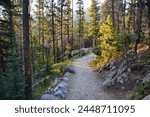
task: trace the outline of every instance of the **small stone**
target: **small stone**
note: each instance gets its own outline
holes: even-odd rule
[[[99,70],[99,74],[100,73],[105,69],[106,65],[102,65]]]
[[[55,87],[54,92],[57,92],[59,90],[66,90],[67,92],[68,88],[68,85],[64,83],[60,83]]]
[[[138,80],[137,79],[135,83],[136,85],[139,84],[140,81]]]
[[[55,96],[50,94],[43,94],[40,99],[43,100],[57,100],[59,99]]]
[[[117,69],[116,65],[115,67],[114,65],[111,69],[111,71],[113,71]]]
[[[58,90],[60,91],[58,91],[53,94],[59,98],[65,98],[65,92]]]
[[[64,77],[63,79],[64,81],[68,81],[69,80],[68,77]]]
[[[130,73],[132,72],[131,68],[128,68],[127,72],[128,70],[128,73]]]
[[[70,72],[68,73],[74,74],[75,72],[72,68],[68,67],[64,68],[64,73]]]
[[[121,90],[125,90],[125,87],[121,87]]]
[[[103,83],[102,86],[107,88],[112,86],[113,85],[112,80],[112,78],[111,77],[107,78]]]
[[[149,82],[150,82],[150,73],[146,75],[143,80],[142,83]]]
[[[149,95],[143,98],[143,100],[150,100],[150,93]]]

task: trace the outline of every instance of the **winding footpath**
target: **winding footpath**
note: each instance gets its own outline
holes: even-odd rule
[[[89,62],[96,56],[92,53],[88,55],[81,58],[75,59],[72,64],[74,69],[76,73],[74,74],[66,74],[66,78],[67,76],[70,80],[68,81],[69,87],[69,91],[65,99],[68,100],[112,100],[121,99],[125,99],[125,94],[116,93],[115,91],[110,91],[103,89],[102,84],[104,80],[105,79],[100,78],[100,74],[98,72],[94,72],[92,68],[89,66]]]

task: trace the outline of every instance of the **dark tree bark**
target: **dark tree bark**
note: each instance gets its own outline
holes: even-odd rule
[[[115,31],[115,17],[114,4],[114,0],[111,0],[111,11],[112,23],[113,28]]]
[[[64,0],[62,0],[61,3],[61,60],[64,61],[64,46],[63,33],[63,8]]]
[[[124,45],[125,59],[126,64],[127,62],[127,45],[126,32],[126,19],[125,21],[126,15],[126,0],[124,0],[123,7],[123,35]]]
[[[72,1],[72,39],[71,46],[71,50],[73,50],[74,46],[73,42],[74,44],[74,35],[73,31],[74,27],[74,18],[73,20],[74,16],[73,13],[74,15],[74,13],[73,0]]]
[[[23,0],[23,36],[24,52],[24,69],[26,81],[25,84],[26,84],[25,91],[25,98],[28,99],[32,99],[32,81],[31,72],[31,68],[30,53],[30,47],[29,32],[29,18],[30,16],[29,11],[28,7],[29,9],[29,0]]]
[[[119,17],[119,13],[116,13],[117,17],[117,28],[116,31],[118,35],[120,31],[120,24]]]
[[[142,18],[143,8],[142,10],[143,6],[143,2],[140,0],[138,0],[137,5],[137,11],[136,24],[135,35],[136,41],[135,46],[134,50],[135,48],[134,52],[135,50],[135,54],[137,54],[137,49],[139,42],[140,44],[141,34],[141,30]]]
[[[150,0],[147,0],[148,12],[148,23],[149,33],[149,37],[150,35]]]
[[[38,31],[39,35],[39,44],[40,46],[41,36],[41,12],[40,8],[41,10],[40,4],[41,6],[40,1],[41,0],[37,1],[39,2],[39,9],[38,7],[39,11],[39,20],[38,18],[39,22],[39,31],[38,29],[39,33]]]
[[[0,35],[0,74],[4,72],[5,70],[5,65],[3,53],[2,46],[2,39]]]
[[[54,63],[58,62],[57,61],[56,57],[57,58],[56,56],[56,52],[55,39],[55,30],[54,17],[54,0],[50,1],[52,2],[52,33],[53,47],[53,53]]]
[[[44,64],[45,60],[45,59],[44,52],[45,54],[44,47],[44,39],[45,37],[44,32],[45,34],[44,29],[44,2],[42,2],[42,19],[43,17],[42,23],[42,27],[43,25],[42,30],[42,64]]]

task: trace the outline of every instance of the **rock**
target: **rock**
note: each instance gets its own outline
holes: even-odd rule
[[[121,90],[125,90],[125,87],[121,87]]]
[[[59,99],[55,96],[50,94],[43,94],[40,99],[43,100],[57,100]]]
[[[52,94],[53,92],[53,91],[48,89],[48,90],[45,91],[44,94]]]
[[[53,86],[56,87],[61,81],[61,79],[59,78],[55,78]]]
[[[112,61],[108,64],[110,64],[110,66],[115,66],[116,61],[114,61],[116,60]]]
[[[109,68],[110,64],[110,62],[108,62],[105,67],[108,68]]]
[[[108,70],[113,71],[117,69],[119,65],[119,62],[114,60],[115,61],[108,62],[107,64],[103,65],[102,66],[99,70],[99,74],[100,73],[104,70]]]
[[[53,94],[59,98],[65,98],[65,96],[66,92],[60,90],[56,92]]]
[[[150,93],[149,95],[143,98],[143,100],[150,100]]]
[[[124,74],[120,74],[117,78],[117,82],[123,84],[125,84],[123,83],[128,81],[128,73],[122,73]]]
[[[113,82],[112,77],[107,78],[103,83],[102,86],[107,88],[113,86]]]
[[[139,84],[141,82],[138,80],[136,80],[135,85]]]
[[[75,72],[72,68],[68,67],[64,68],[64,73],[70,72],[68,73],[74,74]]]
[[[65,81],[69,81],[68,77],[64,77],[63,80]]]
[[[132,71],[131,68],[128,68],[127,71],[129,73],[133,72]]]
[[[99,74],[100,73],[104,70],[106,66],[104,65],[103,64],[99,70]]]
[[[149,82],[150,82],[150,73],[148,73],[144,78],[142,82],[142,83]]]
[[[127,66],[122,66],[124,67],[121,66],[118,71],[118,75],[122,74],[127,71]]]
[[[122,77],[118,77],[117,80],[118,83],[123,84],[124,84],[124,81]]]
[[[112,71],[113,71],[117,69],[117,68],[118,67],[114,66],[109,70]]]
[[[60,83],[55,87],[54,92],[57,92],[59,90],[68,91],[68,85],[65,83]]]

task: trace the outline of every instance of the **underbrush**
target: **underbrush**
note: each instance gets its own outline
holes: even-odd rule
[[[67,61],[54,64],[53,66],[52,64],[52,72],[53,76],[57,76],[58,77],[62,75],[63,73],[63,69],[68,66],[71,65],[72,62],[69,60],[67,60]]]
[[[105,64],[101,58],[100,56],[96,56],[96,58],[95,58],[90,62],[90,66],[94,68],[96,70],[98,70],[99,69],[101,65]]]
[[[44,79],[41,83],[39,80],[39,84],[32,88],[32,99],[37,100],[35,99],[39,99],[42,93],[49,87],[50,87],[54,79],[62,76],[63,74],[63,69],[68,66],[71,65],[72,62],[68,60],[67,61],[58,63],[52,65],[51,74],[48,76],[51,77],[46,79],[45,77],[46,77],[46,76],[42,78],[41,80]]]
[[[50,77],[49,79],[45,79],[44,82],[39,83],[38,85],[32,88],[32,98],[33,100],[37,100],[40,99],[41,94],[50,86],[51,86],[52,80]]]
[[[134,93],[132,98],[136,100],[138,100],[142,99],[150,93],[150,83],[149,82],[145,82],[145,83],[137,85],[134,87]]]

